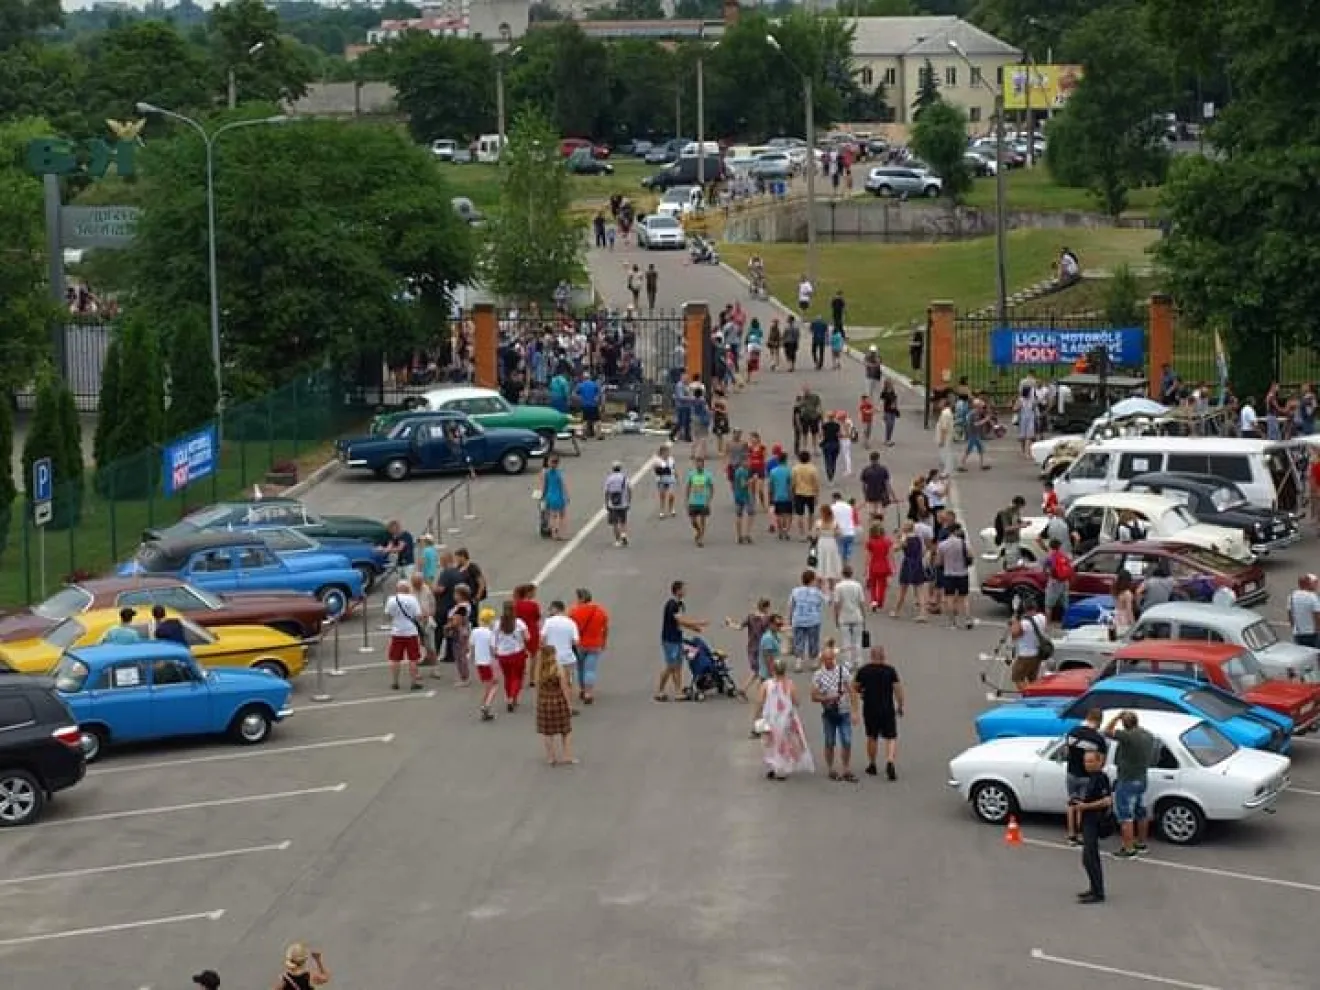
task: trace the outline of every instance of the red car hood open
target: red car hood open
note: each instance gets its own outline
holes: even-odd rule
[[[1099,674],[1098,670],[1090,668],[1076,668],[1045,675],[1038,680],[1028,685],[1022,692],[1023,697],[1078,697],[1086,693]]]

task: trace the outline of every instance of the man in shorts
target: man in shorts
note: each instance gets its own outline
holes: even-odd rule
[[[1041,664],[1041,640],[1048,635],[1048,622],[1041,616],[1035,598],[1030,598],[1022,604],[1022,613],[1011,620],[1010,633],[1015,645],[1015,655],[1010,674],[1013,684],[1020,691],[1038,678]]]
[[[954,522],[943,540],[937,546],[937,559],[941,566],[941,588],[950,626],[972,629],[974,625],[970,612],[969,590],[970,552],[962,525]]]
[[[888,780],[896,781],[897,724],[904,711],[904,690],[896,670],[888,661],[884,648],[877,646],[870,649],[868,661],[857,670],[854,679],[856,689],[861,699],[868,763],[865,772],[872,776],[877,776],[878,739],[885,739],[885,773]]]
[[[1138,724],[1138,716],[1133,711],[1122,711],[1104,727],[1104,734],[1117,742],[1115,757],[1116,778],[1114,793],[1115,814],[1119,822],[1123,846],[1114,855],[1118,858],[1132,858],[1146,853],[1150,822],[1149,814],[1144,802],[1147,785],[1148,769],[1154,764],[1158,740]]]
[[[673,680],[676,697],[682,698],[684,650],[683,638],[685,632],[699,633],[705,628],[706,622],[688,618],[685,614],[685,584],[681,581],[674,581],[671,586],[671,595],[663,607],[661,641],[664,665],[653,700],[666,703],[671,699],[666,689],[669,682]]]
[[[793,496],[792,469],[787,462],[786,455],[782,454],[776,455],[773,466],[769,468],[767,478],[770,499],[775,519],[775,532],[779,540],[791,540],[791,527],[793,511]]]
[[[1042,565],[1047,577],[1044,606],[1044,616],[1047,627],[1057,612],[1061,623],[1068,609],[1071,571],[1071,561],[1058,538],[1050,539],[1048,553]]]
[[[819,471],[812,463],[810,451],[803,450],[798,453],[798,463],[791,470],[793,513],[797,517],[799,534],[805,539],[809,536],[821,487]]]
[[[1076,806],[1084,800],[1090,783],[1090,775],[1086,767],[1086,757],[1088,753],[1098,753],[1102,758],[1107,754],[1108,744],[1101,732],[1102,713],[1100,709],[1089,709],[1082,723],[1072,728],[1066,735],[1066,785],[1069,804],[1066,810],[1066,837],[1070,845],[1079,846],[1083,843],[1080,835],[1081,815]]]
[[[423,608],[411,591],[410,581],[401,580],[396,583],[396,593],[386,601],[384,611],[390,623],[387,655],[393,691],[400,689],[401,664],[406,660],[409,670],[412,690],[419,691],[423,687],[419,674],[421,655],[422,624],[424,620]]]
[[[738,544],[751,544],[755,513],[755,501],[751,486],[751,473],[745,461],[733,468],[732,485],[735,514],[735,530]]]
[[[714,477],[706,468],[706,462],[704,456],[697,456],[694,462],[694,467],[687,473],[685,485],[685,499],[696,546],[703,547],[714,491]]]
[[[612,528],[615,546],[624,547],[628,545],[627,524],[632,492],[630,482],[621,462],[615,461],[604,481],[603,487],[609,524]]]

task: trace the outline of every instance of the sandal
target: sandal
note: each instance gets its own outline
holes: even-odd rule
[[[842,774],[840,779],[844,782],[857,783],[859,779],[851,771],[846,773]]]
[[[841,779],[839,773],[835,771],[831,770],[828,774],[828,778],[832,781],[838,781]]]
[[[653,700],[657,702],[670,702],[670,696],[666,694],[657,694],[653,696]]]

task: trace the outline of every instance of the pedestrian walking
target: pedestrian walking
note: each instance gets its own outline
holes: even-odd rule
[[[1082,723],[1073,727],[1065,736],[1066,754],[1066,773],[1065,777],[1068,800],[1065,823],[1067,841],[1071,845],[1078,846],[1082,845],[1080,804],[1085,801],[1090,782],[1090,773],[1086,764],[1086,757],[1092,753],[1100,753],[1102,766],[1107,753],[1108,743],[1101,731],[1103,712],[1096,707],[1087,711]]]
[[[455,589],[454,604],[446,618],[444,628],[447,652],[454,659],[456,678],[454,686],[458,688],[466,687],[470,682],[470,638],[473,607],[470,588],[465,584],[460,584]]]
[[[669,682],[673,681],[676,697],[682,698],[683,663],[684,659],[684,632],[699,633],[706,627],[706,621],[693,619],[686,616],[685,585],[683,581],[674,581],[671,585],[671,594],[663,607],[662,618],[661,643],[664,666],[659,679],[654,700],[660,702],[667,702],[671,699],[666,689]]]
[[[579,761],[573,757],[571,741],[572,729],[571,686],[567,684],[554,647],[548,643],[542,647],[537,661],[536,680],[536,720],[537,732],[542,738],[547,766],[575,765]]]
[[[818,584],[816,572],[809,568],[802,572],[799,585],[790,592],[787,611],[791,630],[795,672],[801,672],[808,663],[814,670],[820,651],[821,629],[827,597]]]
[[[1003,567],[1009,569],[1018,567],[1021,562],[1021,535],[1023,527],[1022,512],[1026,503],[1024,498],[1019,495],[1014,497],[1009,505],[997,513],[994,520],[995,541],[1001,548]]]
[[[765,345],[770,357],[769,370],[774,371],[779,371],[781,348],[783,344],[783,334],[778,318],[773,318],[766,335]]]
[[[422,689],[418,668],[421,658],[422,625],[424,618],[421,605],[412,593],[409,581],[400,579],[396,584],[395,594],[386,601],[384,611],[390,622],[390,637],[387,653],[391,679],[391,689],[399,690],[402,663],[407,661],[413,691]]]
[[[547,616],[541,626],[540,639],[543,646],[553,647],[561,668],[562,681],[570,693],[579,684],[578,663],[578,652],[580,645],[580,632],[577,626],[566,613],[564,602],[555,600],[550,603]]]
[[[881,389],[881,407],[884,430],[884,445],[892,448],[895,444],[894,435],[897,422],[901,416],[897,393],[892,383],[886,378]]]
[[[627,274],[626,284],[632,299],[632,306],[635,311],[640,308],[640,296],[644,286],[644,278],[639,265],[633,264]]]
[[[656,307],[656,302],[658,291],[658,273],[653,263],[648,265],[644,280],[648,311],[653,313]]]
[[[1071,806],[1080,817],[1082,836],[1082,864],[1088,880],[1088,889],[1078,894],[1078,901],[1082,904],[1104,903],[1106,897],[1102,863],[1099,845],[1102,828],[1114,804],[1109,777],[1104,770],[1104,754],[1099,752],[1087,752],[1084,757],[1084,768],[1086,772],[1086,785],[1079,800]]]
[[[901,559],[899,573],[899,595],[894,607],[889,613],[890,617],[897,618],[902,613],[911,592],[915,622],[927,622],[926,610],[927,606],[926,586],[927,582],[926,539],[916,531],[916,524],[910,518],[903,522],[900,532]]]
[[[420,604],[422,616],[421,629],[422,665],[431,667],[436,663],[437,651],[436,597],[419,570],[414,571],[409,581],[410,591]]]
[[[419,555],[420,559],[419,565],[421,574],[427,585],[433,587],[439,576],[440,570],[440,552],[436,545],[434,536],[429,532],[423,534],[419,539],[420,551]]]
[[[742,630],[746,632],[746,654],[750,673],[741,688],[745,694],[762,678],[761,657],[762,640],[766,630],[770,627],[773,616],[771,612],[772,604],[771,599],[762,597],[758,600],[754,608],[741,620],[728,617],[725,621],[727,628],[735,630]]]
[[[851,772],[852,728],[858,718],[852,670],[847,662],[838,657],[834,642],[830,639],[822,651],[819,668],[812,677],[811,698],[821,706],[822,728],[824,743],[824,757],[829,780],[857,783],[857,777]],[[839,757],[839,771],[835,770],[836,750]]]
[[[493,646],[493,629],[496,619],[495,610],[488,608],[482,608],[479,614],[478,624],[472,631],[470,637],[470,646],[472,662],[483,691],[479,710],[482,721],[494,720],[493,703],[499,688],[495,675],[495,656]]]
[[[813,284],[804,272],[800,277],[797,290],[797,299],[800,312],[805,315],[810,308],[815,289]]]
[[[803,539],[809,538],[808,528],[812,523],[821,489],[820,473],[812,463],[811,454],[803,449],[797,456],[798,463],[791,468],[791,483],[793,510],[798,522],[798,530]]]
[[[732,491],[735,514],[735,528],[736,540],[739,545],[752,544],[756,510],[756,500],[752,485],[752,474],[745,460],[732,470]]]
[[[661,519],[675,516],[676,491],[678,482],[676,464],[670,444],[666,443],[661,445],[654,460],[653,465],[659,510],[658,515]]]
[[[868,763],[864,771],[871,776],[877,776],[878,741],[883,739],[885,744],[885,776],[890,781],[896,780],[898,721],[904,714],[905,702],[904,689],[896,669],[889,663],[885,649],[879,645],[870,648],[867,662],[860,667],[854,676],[854,685],[861,702]]]
[[[816,572],[822,590],[828,596],[832,594],[836,583],[842,576],[842,558],[839,545],[839,528],[832,509],[829,505],[822,505],[818,511],[818,515],[813,532],[813,551],[814,561],[813,568]]]
[[[809,327],[811,338],[811,356],[816,371],[823,371],[826,351],[829,339],[829,327],[823,316],[818,314],[811,322]]]
[[[1052,654],[1053,647],[1048,635],[1048,620],[1040,615],[1038,603],[1032,595],[1021,602],[1020,614],[1015,614],[1009,623],[1009,634],[1014,644],[1014,658],[1010,671],[1010,679],[1020,693],[1038,678],[1043,660],[1047,659],[1046,653]]]
[[[890,471],[881,461],[880,452],[872,452],[869,457],[867,466],[863,469],[860,479],[862,484],[863,494],[871,519],[883,522],[888,506],[896,501],[892,488]]]
[[[540,487],[542,506],[546,514],[551,540],[565,540],[564,529],[566,522],[566,513],[569,502],[569,494],[566,480],[563,475],[558,456],[553,454],[547,457],[541,474]]]
[[[846,303],[842,289],[836,291],[831,300],[832,331],[841,336],[845,336],[845,317]]]
[[[861,661],[865,624],[866,592],[860,582],[855,579],[853,567],[845,564],[842,570],[842,578],[833,589],[832,599],[836,626],[839,632],[840,648],[844,660],[850,662],[854,667]]]
[[[950,627],[962,626],[967,629],[975,628],[970,612],[970,570],[972,558],[963,527],[955,522],[949,528],[947,534],[937,547],[937,553],[942,575],[942,592]]]
[[[608,645],[610,629],[610,617],[606,609],[594,601],[590,589],[580,588],[576,590],[576,604],[568,611],[568,617],[576,627],[578,634],[578,650],[580,657],[580,700],[588,706],[594,702],[600,662]]]
[[[1074,571],[1072,559],[1064,549],[1062,542],[1057,537],[1049,541],[1049,551],[1043,562],[1043,568],[1047,578],[1044,599],[1044,616],[1047,627],[1053,621],[1057,612],[1060,624],[1069,606],[1070,586]]]
[[[625,548],[628,544],[628,517],[632,495],[631,484],[621,462],[615,461],[604,480],[603,488],[608,521],[613,533],[615,546]]]
[[[799,349],[801,332],[799,323],[795,317],[790,315],[787,320],[783,332],[783,345],[784,357],[788,372],[794,372]]]
[[[773,676],[762,684],[760,698],[761,717],[759,723],[763,757],[767,779],[783,781],[796,772],[814,773],[814,763],[799,714],[796,687],[789,678],[787,663],[783,658],[775,658]]]
[[[861,439],[864,447],[869,449],[871,444],[876,408],[874,403],[869,395],[864,394],[859,398],[858,411],[858,421],[861,425]]]
[[[714,494],[714,477],[706,468],[705,456],[696,456],[694,463],[694,467],[688,471],[685,481],[685,501],[689,519],[693,532],[694,542],[697,547],[703,547]]]
[[[1297,588],[1291,592],[1287,601],[1287,609],[1294,643],[1300,645],[1312,648],[1320,647],[1320,638],[1317,634],[1317,620],[1320,615],[1320,596],[1317,591],[1320,581],[1315,574],[1299,575]]]
[[[1116,783],[1114,794],[1114,805],[1122,836],[1122,847],[1115,855],[1119,858],[1132,858],[1146,853],[1150,821],[1144,798],[1147,789],[1149,768],[1154,765],[1158,744],[1154,736],[1139,725],[1137,714],[1124,710],[1109,721],[1103,733],[1117,742],[1115,757]]]
[[[769,452],[758,431],[749,433],[747,453],[747,466],[749,473],[749,484],[754,504],[759,505],[761,511],[769,513],[771,507],[768,496],[767,485]]]
[[[540,626],[530,626],[519,614],[519,603],[532,600],[526,597],[504,602],[499,620],[492,628],[490,649],[500,670],[506,699],[506,708],[509,713],[514,712],[519,702],[530,651],[539,642],[533,630]],[[535,612],[539,616],[539,606]],[[523,609],[524,614],[531,614]]]
[[[832,493],[832,499],[829,506],[835,525],[837,542],[841,563],[845,565],[851,562],[856,545],[857,529],[857,515],[855,506],[852,501],[845,500],[839,491]]]
[[[275,984],[273,990],[305,990],[329,984],[331,980],[331,975],[324,962],[322,953],[318,950],[309,950],[301,943],[294,942],[288,946],[285,953],[284,968],[279,982]]]
[[[888,585],[893,573],[893,545],[882,523],[877,522],[870,525],[867,543],[867,589],[870,608],[875,613],[885,608]]]
[[[843,425],[837,413],[832,412],[824,417],[820,427],[820,438],[819,445],[827,481],[833,482],[837,473],[842,445],[842,435]]]

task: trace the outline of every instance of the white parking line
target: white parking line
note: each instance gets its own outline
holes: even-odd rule
[[[334,709],[372,704],[420,700],[434,698],[438,692],[434,690],[428,690],[423,692],[369,697],[335,702],[317,703],[301,706],[296,706],[292,709],[295,713],[308,714]]]
[[[323,794],[341,793],[347,789],[347,783],[342,782],[337,784],[318,787],[218,799],[182,804],[85,815],[49,820],[38,827],[49,828],[65,825],[119,820],[124,819],[160,815],[212,808],[256,803]]]
[[[138,929],[200,921],[219,921],[225,914],[223,908],[211,911],[177,915],[131,922],[40,934],[0,940],[0,948],[18,946],[56,940],[113,933]]]
[[[290,839],[277,843],[211,852],[77,869],[0,880],[0,885],[5,886],[76,879],[99,875],[142,869],[232,858],[243,856],[286,851],[293,845]]]
[[[1320,797],[1320,790],[1316,790],[1300,788],[1290,786],[1284,793],[1289,794],[1296,794],[1314,797]]]
[[[1050,955],[1038,948],[1032,948],[1030,955],[1033,960],[1061,965],[1103,974],[1128,978],[1134,980],[1179,988],[1183,990],[1220,990],[1220,988],[1205,984],[1193,983],[1138,971],[1119,968],[1087,962],[1082,960]]]
[[[281,747],[265,747],[220,754],[144,763],[137,763],[103,768],[97,767],[89,770],[88,776],[103,776],[182,766],[187,766],[246,759],[266,758],[287,754],[371,744],[390,744],[396,738],[394,733],[384,735],[331,740],[315,743]]]
[[[1222,869],[1179,863],[1142,856],[1136,862],[1152,866],[1230,879],[1247,881],[1315,893],[1320,893],[1320,885]],[[1042,848],[1076,852],[1075,848],[1063,843],[1027,838],[1023,837],[1024,844]],[[1116,859],[1112,853],[1101,853],[1107,858]]]

